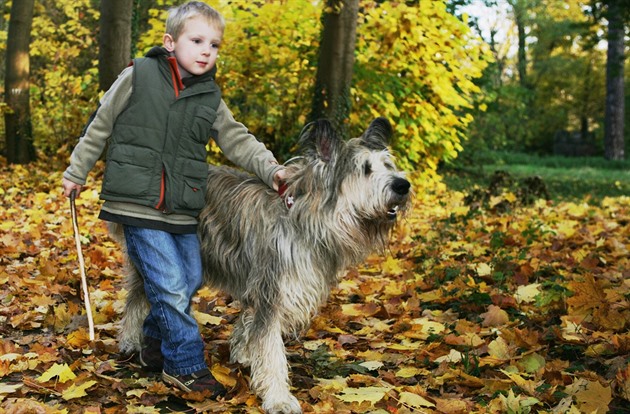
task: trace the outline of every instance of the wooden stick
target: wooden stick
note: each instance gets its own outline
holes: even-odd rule
[[[75,201],[76,195],[76,190],[72,190],[70,197],[70,203],[74,234],[75,242],[77,248],[80,270],[84,300],[88,320],[89,332],[89,337],[90,341],[94,341],[94,326],[88,288],[85,271],[85,266],[82,252],[77,216]]]

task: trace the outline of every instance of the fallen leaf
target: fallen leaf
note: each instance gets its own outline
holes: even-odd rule
[[[76,378],[76,376],[67,364],[62,365],[56,363],[36,379],[36,381],[41,382],[45,382],[49,381],[54,377],[58,377],[58,382],[64,383],[68,381]]]
[[[399,402],[405,405],[414,409],[420,409],[430,407],[435,407],[435,404],[429,401],[420,395],[409,392],[401,392],[399,395]]]
[[[605,386],[597,381],[589,381],[585,379],[576,379],[575,382],[566,387],[565,392],[573,395],[578,406],[581,411],[587,413],[600,412],[604,413],[608,412],[608,408],[612,398],[612,391],[610,386]]]
[[[83,383],[79,385],[73,384],[67,389],[62,393],[62,398],[67,401],[73,399],[82,397],[87,396],[86,390],[96,384],[97,384],[97,381],[90,380]]]
[[[497,306],[493,305],[489,305],[488,311],[479,316],[483,318],[482,326],[487,327],[495,327],[504,325],[509,323],[509,317],[506,311]]]
[[[383,399],[387,393],[391,390],[391,388],[381,387],[364,387],[362,388],[346,388],[342,390],[340,394],[336,394],[337,398],[345,402],[356,402],[361,403],[366,401],[371,403],[372,405]]]

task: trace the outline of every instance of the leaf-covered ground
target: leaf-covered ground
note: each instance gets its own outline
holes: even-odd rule
[[[348,273],[303,338],[287,343],[295,393],[306,413],[582,413],[629,412],[630,388],[630,280],[630,197],[604,199],[600,206],[539,201],[527,207],[519,206],[515,195],[508,192],[471,204],[464,194],[439,188],[417,191],[414,208],[393,236],[390,250]],[[223,294],[204,288],[196,299],[196,309],[214,374],[231,389],[224,401],[194,401],[140,370],[133,359],[117,354],[116,329],[126,296],[121,281],[121,258],[116,245],[108,238],[104,224],[98,220],[98,181],[78,199],[79,222],[96,330],[96,341],[89,342],[68,200],[60,194],[60,173],[40,164],[0,168],[0,413],[141,413],[205,411],[259,413],[259,402],[247,388],[247,370],[229,363],[227,342],[238,308]]]

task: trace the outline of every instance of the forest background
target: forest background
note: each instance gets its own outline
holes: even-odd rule
[[[630,397],[628,274],[630,187],[625,150],[627,140],[624,56],[629,5],[627,0],[469,0],[312,2],[299,0],[254,2],[235,0],[213,2],[229,22],[219,64],[219,79],[226,101],[238,118],[282,160],[290,159],[298,133],[307,121],[322,114],[333,118],[345,135],[356,135],[374,116],[387,116],[396,129],[392,147],[402,168],[412,177],[416,194],[414,209],[393,238],[391,251],[350,272],[301,343],[290,344],[295,384],[306,412],[338,412],[622,412]],[[119,319],[124,292],[120,283],[121,259],[97,216],[97,191],[103,164],[98,165],[88,191],[80,201],[83,239],[98,314],[99,336],[93,344],[86,340],[68,210],[59,194],[60,174],[85,123],[121,66],[129,57],[140,56],[162,40],[166,8],[178,1],[160,0],[7,0],[0,1],[0,74],[5,81],[3,139],[0,143],[2,188],[0,328],[0,408],[12,413],[24,409],[76,412],[157,412],[175,407],[199,408],[116,358],[114,323]],[[227,404],[210,407],[218,410],[256,412],[256,401],[248,392],[245,372],[227,362],[225,340],[235,311],[229,299],[205,290],[196,303],[209,350],[218,361],[212,369],[233,389]],[[495,167],[507,169],[532,153],[544,161],[534,167],[534,174],[550,164],[568,166],[569,175],[596,167],[606,172],[597,196],[586,191],[559,198],[546,181],[494,172]],[[471,3],[484,4],[505,14],[486,25],[465,13]],[[27,55],[11,50],[10,31],[18,27],[13,37],[25,36]],[[12,19],[12,6],[30,6],[30,12]],[[209,161],[226,163],[211,143]],[[344,64],[330,65],[332,55],[340,50]],[[610,58],[610,43],[623,52]],[[331,80],[343,79],[337,91]]]

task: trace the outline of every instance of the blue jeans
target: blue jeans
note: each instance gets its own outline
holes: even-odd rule
[[[124,225],[124,231],[129,257],[144,279],[145,292],[150,305],[150,312],[143,324],[143,332],[145,336],[161,340],[161,349],[164,359],[164,371],[171,375],[187,375],[207,367],[204,354],[204,344],[200,334],[197,322],[190,312],[192,298],[202,284],[202,272],[199,240],[196,234],[174,234],[162,231]]]

